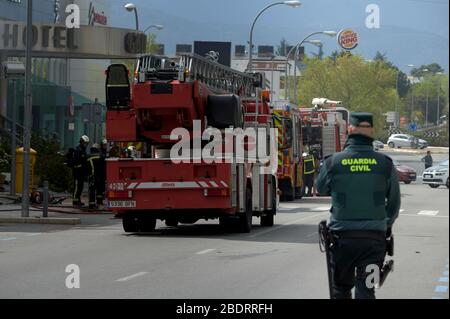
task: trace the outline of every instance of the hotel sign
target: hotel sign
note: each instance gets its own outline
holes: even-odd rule
[[[81,26],[79,29],[69,29],[62,25],[42,24],[33,24],[33,56],[76,58],[132,58],[137,55],[145,52],[147,40],[145,34],[127,29],[104,27]],[[20,22],[0,20],[0,51],[6,51],[10,55],[24,55],[26,48],[26,25]]]

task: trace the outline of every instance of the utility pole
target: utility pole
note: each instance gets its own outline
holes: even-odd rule
[[[29,202],[30,196],[29,192],[30,172],[31,127],[32,113],[32,92],[31,81],[32,45],[33,41],[32,18],[32,12],[33,4],[32,0],[27,0],[27,17],[26,40],[26,59],[25,82],[25,93],[24,100],[25,104],[24,111],[24,135],[23,139],[24,149],[23,177],[22,194],[22,217],[29,217]]]
[[[16,147],[17,129],[17,108],[16,110],[17,104],[17,81],[15,78],[13,81],[13,94],[12,117],[12,127],[11,152],[12,156],[11,161],[11,172],[10,195],[15,197],[16,193],[15,189],[16,187],[16,151],[17,145]]]

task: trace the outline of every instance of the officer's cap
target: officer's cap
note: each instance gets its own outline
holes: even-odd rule
[[[373,114],[369,113],[359,112],[352,112],[350,116],[350,124],[356,127],[360,126],[360,124],[364,122],[368,122],[372,128],[373,126]]]

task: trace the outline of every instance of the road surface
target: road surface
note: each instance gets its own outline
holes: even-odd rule
[[[318,251],[317,223],[329,216],[330,198],[307,198],[293,203],[282,203],[274,228],[260,228],[258,219],[254,217],[254,228],[251,234],[228,234],[222,232],[217,221],[202,222],[170,229],[159,222],[155,233],[139,235],[123,233],[120,220],[113,219],[111,215],[93,216],[82,216],[82,225],[76,227],[43,225],[0,225],[0,298],[207,298],[231,299],[250,298],[301,299],[328,298],[325,256]],[[449,298],[448,288],[449,226],[449,190],[444,187],[432,189],[419,181],[410,185],[402,185],[402,208],[401,215],[394,228],[396,239],[395,272],[390,275],[384,287],[377,292],[378,298],[418,298],[422,299]],[[73,264],[78,266],[80,271],[80,288],[68,289],[66,285],[66,267]],[[418,155],[391,153],[395,160],[419,169],[423,166]],[[435,160],[440,161],[448,158],[448,154],[436,156]]]

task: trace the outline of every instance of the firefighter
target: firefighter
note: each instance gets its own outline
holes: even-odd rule
[[[355,286],[355,298],[362,299],[375,299],[374,287],[368,277],[375,271],[369,269],[377,268],[381,271],[387,250],[387,238],[391,237],[392,227],[398,215],[400,206],[400,190],[395,168],[390,158],[373,150],[373,116],[369,113],[352,113],[350,117],[349,136],[342,152],[326,157],[320,170],[317,182],[318,192],[324,195],[332,196],[331,218],[328,225],[333,244],[329,248],[330,253],[331,293],[333,299],[352,299],[351,290]]]
[[[313,155],[308,153],[309,152],[305,152],[304,154],[303,152],[303,187],[302,194],[305,196],[309,197],[313,196],[313,192],[314,180],[316,169],[315,160]],[[306,193],[306,188],[308,188],[308,193]]]
[[[84,183],[86,175],[87,154],[86,151],[88,144],[89,146],[90,141],[89,136],[83,135],[80,139],[79,144],[76,148],[71,154],[72,159],[69,161],[73,162],[71,164],[74,182],[73,202],[73,206],[77,206],[81,207],[85,205],[81,201],[81,195],[83,191]]]
[[[94,144],[90,150],[90,155],[88,159],[87,158],[88,166],[89,194],[89,209],[95,209],[99,207],[97,206],[103,205],[103,199],[104,185],[105,181],[104,177],[104,160],[100,153],[100,145]]]

